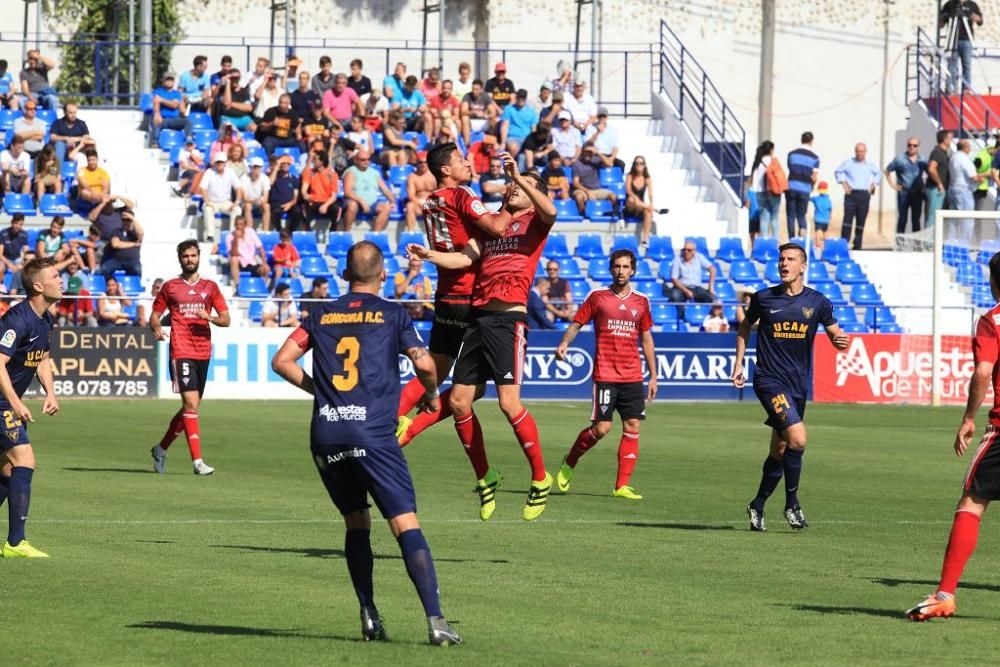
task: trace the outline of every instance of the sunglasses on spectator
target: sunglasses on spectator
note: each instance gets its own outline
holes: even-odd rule
[[[693,248],[685,248],[687,247],[683,248],[683,252],[695,252],[695,249]]]
[[[27,105],[29,106],[25,106],[25,110],[36,110],[37,108],[36,106],[32,105]]]
[[[557,267],[549,267],[545,270],[548,272],[556,272],[560,269]]]
[[[908,142],[907,147],[919,147],[919,143],[909,143]]]

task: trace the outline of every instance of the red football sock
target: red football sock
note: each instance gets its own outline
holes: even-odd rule
[[[456,431],[474,470],[477,480],[485,477],[489,467],[484,445],[481,426],[474,412],[470,412],[468,415],[462,416],[454,415],[454,422]]]
[[[521,413],[510,420],[511,425],[531,468],[533,481],[543,481],[546,474],[536,422],[525,407]]]
[[[401,391],[398,409],[398,416],[406,415],[415,407],[426,391],[418,377],[413,377],[404,387]]]
[[[566,464],[572,468],[576,466],[580,457],[600,441],[594,432],[592,427],[588,426],[579,433],[569,453],[566,458]]]
[[[197,413],[183,412],[183,425],[191,457],[193,461],[201,458],[199,423]]]
[[[954,594],[960,578],[966,564],[976,547],[980,525],[981,517],[971,512],[960,510],[956,512],[945,555],[938,591],[945,593]]]
[[[618,467],[616,485],[616,489],[629,485],[629,481],[633,472],[638,457],[639,443],[639,432],[634,432],[624,431],[620,443],[618,451]]]
[[[440,402],[441,408],[436,412],[424,412],[417,415],[407,429],[400,440],[400,446],[404,447],[412,441],[419,434],[431,426],[451,416],[452,412],[449,403],[449,397],[452,389],[449,389],[440,394]]]
[[[159,445],[162,450],[166,451],[177,437],[184,431],[182,412],[178,411],[172,418],[167,430],[160,442]]]

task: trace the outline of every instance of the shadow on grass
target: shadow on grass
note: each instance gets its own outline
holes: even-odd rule
[[[345,552],[339,549],[321,548],[311,548],[267,547],[252,545],[210,545],[214,548],[237,550],[248,553],[252,552],[263,553],[299,555],[312,558],[346,558]],[[435,562],[454,563],[468,563],[472,562],[498,564],[510,564],[507,559],[466,559],[434,557]],[[402,560],[401,556],[393,554],[373,554],[374,560]]]
[[[873,578],[869,580],[876,584],[889,587],[895,587],[903,585],[911,585],[927,587],[935,590],[939,582],[935,580],[905,579],[883,578]],[[1000,592],[1000,585],[969,582],[962,581],[959,585],[959,589],[987,591],[990,592]]]
[[[636,522],[617,522],[616,526],[639,528],[652,528],[672,530],[705,531],[732,531],[737,528],[732,525],[691,524],[685,523],[680,523],[662,522],[658,523]]]
[[[825,614],[844,615],[862,615],[905,620],[904,610],[898,609],[890,609],[847,606],[834,606],[803,604],[793,604],[791,605],[776,605],[788,607],[796,611],[805,611]],[[959,618],[973,620],[996,620],[986,616],[975,616],[963,614]]]
[[[124,627],[136,629],[166,630],[198,634],[203,634],[219,636],[237,636],[333,640],[356,642],[363,642],[362,637],[351,637],[340,635],[303,633],[295,629],[280,629],[243,626],[197,624],[172,621],[146,621],[141,623],[129,624]]]
[[[102,468],[80,467],[64,467],[62,470],[74,472],[106,472],[115,473],[138,474],[158,474],[150,469],[116,468]]]

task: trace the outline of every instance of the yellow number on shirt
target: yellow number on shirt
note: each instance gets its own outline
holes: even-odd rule
[[[334,374],[331,379],[335,388],[340,391],[348,391],[354,388],[358,382],[358,370],[356,364],[358,360],[360,351],[360,345],[358,339],[354,337],[344,337],[338,344],[335,352],[339,355],[345,355],[343,366],[343,374]]]
[[[782,393],[772,397],[771,401],[774,409],[776,413],[781,413],[788,410],[790,406],[785,394]]]

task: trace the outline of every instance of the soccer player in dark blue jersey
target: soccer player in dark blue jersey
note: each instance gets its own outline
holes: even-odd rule
[[[0,321],[0,417],[2,424],[0,431],[0,505],[7,501],[9,514],[8,536],[0,554],[5,558],[48,558],[47,554],[31,546],[25,538],[25,524],[28,517],[35,458],[25,424],[34,421],[31,412],[21,399],[37,372],[46,395],[42,410],[44,414],[54,415],[59,409],[53,386],[53,373],[49,360],[49,335],[54,321],[48,309],[62,298],[62,282],[52,258],[32,259],[22,269],[22,281],[27,299],[12,307]]]
[[[346,524],[345,551],[348,568],[361,608],[362,635],[365,640],[386,640],[385,629],[373,599],[373,558],[370,541],[369,495],[389,524],[401,550],[406,569],[417,590],[427,617],[431,644],[459,644],[462,640],[442,616],[434,563],[416,515],[416,502],[411,476],[395,435],[400,389],[398,363],[401,352],[409,357],[425,391],[420,403],[425,410],[440,409],[435,364],[402,306],[379,298],[385,275],[383,256],[377,245],[363,240],[349,250],[344,278],[350,283],[349,292],[337,300],[320,305],[289,338],[271,361],[273,370],[294,385],[315,396],[311,432],[311,451],[322,481]],[[307,351],[312,349],[312,377],[296,362]]]
[[[781,283],[753,294],[745,320],[740,325],[736,341],[736,355],[732,381],[737,388],[744,388],[743,360],[752,328],[758,322],[755,371],[753,387],[768,416],[765,423],[772,428],[769,456],[764,460],[762,477],[757,494],[747,507],[751,530],[765,532],[764,505],[784,475],[786,496],[784,516],[793,529],[802,529],[808,525],[797,496],[807,435],[804,420],[809,379],[811,374],[813,341],[819,324],[825,327],[826,334],[837,349],[846,350],[850,339],[836,323],[831,302],[824,295],[804,285],[807,262],[806,251],[797,244],[787,243],[779,247],[779,267]]]

